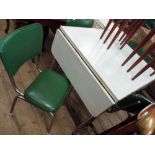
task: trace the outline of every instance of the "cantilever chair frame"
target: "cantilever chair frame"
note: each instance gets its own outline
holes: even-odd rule
[[[10,110],[10,115],[13,116],[13,112],[16,104],[17,103],[17,99],[20,99],[25,101],[31,104],[24,96],[24,94],[17,86],[14,78],[10,76],[9,77],[9,78],[14,89],[18,95],[15,96]],[[52,118],[50,126],[47,128],[48,133],[50,132],[53,125],[53,120],[55,117],[55,112],[49,112],[51,118]],[[39,73],[43,72],[42,71],[39,66],[39,61],[37,56],[35,59],[35,65]],[[67,102],[71,92],[72,87],[71,89],[70,87],[70,90],[66,96],[64,102],[64,104]],[[35,106],[36,105],[32,104],[33,105]],[[35,107],[38,107],[39,108],[38,106]],[[44,109],[42,109],[40,108],[42,110]]]

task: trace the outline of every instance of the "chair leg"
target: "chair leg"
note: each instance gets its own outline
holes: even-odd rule
[[[10,114],[13,115],[13,111],[17,101],[18,97],[17,95],[14,99],[14,100],[11,107]]]
[[[23,96],[19,95],[15,97],[10,110],[10,115],[13,115],[13,111],[17,102],[18,97],[19,98],[25,100],[25,98]]]
[[[52,117],[51,123],[48,129],[47,130],[49,134],[52,128],[54,123],[53,122],[55,116],[54,113],[50,112],[50,116]]]

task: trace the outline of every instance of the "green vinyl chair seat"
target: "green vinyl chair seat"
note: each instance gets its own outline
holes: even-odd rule
[[[66,78],[49,69],[47,69],[38,75],[38,76],[30,85],[25,91],[24,93],[24,97],[31,103],[35,105],[48,112],[53,112],[59,109],[63,103],[64,100],[69,90],[69,84]]]

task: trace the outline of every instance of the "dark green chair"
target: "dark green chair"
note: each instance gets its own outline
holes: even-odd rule
[[[0,42],[0,56],[7,72],[10,78],[12,84],[15,90],[18,94],[14,99],[10,112],[12,115],[17,100],[18,98],[24,100],[25,100],[34,105],[49,113],[52,117],[53,118],[54,117],[54,113],[61,107],[69,92],[70,86],[68,80],[63,76],[49,69],[45,69],[44,71],[38,70],[41,72],[40,73],[37,77],[24,92],[21,92],[18,88],[15,82],[14,77],[19,68],[28,60],[33,59],[31,58],[36,58],[39,53],[40,53],[42,49],[43,33],[42,27],[41,25],[36,23],[36,24],[27,25],[27,26],[18,29],[7,36]],[[48,131],[50,131],[51,127],[52,127],[52,123],[51,123],[50,127]]]
[[[147,106],[152,103],[152,102],[141,94],[135,93],[134,93],[129,96],[118,102],[111,107],[107,109],[107,112],[112,113],[120,110],[124,110],[128,112],[129,115],[129,113],[136,114],[137,114],[143,109]]]
[[[143,24],[147,27],[145,28],[151,29],[155,27],[155,19],[147,19],[146,21],[145,19],[145,24]]]
[[[71,26],[80,27],[84,27],[91,28],[93,25],[94,20],[92,19],[74,19],[76,20],[72,19],[68,19],[66,23],[67,26]]]

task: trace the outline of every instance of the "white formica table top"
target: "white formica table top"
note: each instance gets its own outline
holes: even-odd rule
[[[126,71],[133,62],[140,56],[136,55],[126,64],[126,65],[122,67],[121,64],[132,51],[132,49],[127,45],[121,50],[119,49],[120,45],[118,43],[118,39],[109,50],[107,50],[107,46],[111,40],[111,39],[109,39],[106,44],[102,44],[105,37],[100,40],[100,36],[103,31],[102,29],[90,28],[84,28],[72,27],[62,26],[60,29],[84,61],[102,85],[108,92],[113,98],[116,102],[122,99],[145,86],[151,82],[155,79],[155,76],[150,77],[149,75],[154,71],[151,67],[136,79],[133,81],[130,79],[146,64],[144,60],[136,66],[131,72],[127,73]],[[111,38],[114,34],[110,37]]]

